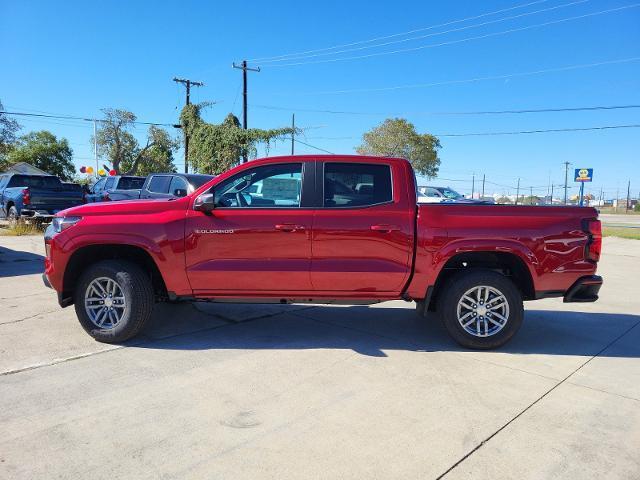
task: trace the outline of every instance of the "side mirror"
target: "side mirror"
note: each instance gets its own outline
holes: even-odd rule
[[[209,213],[215,208],[214,197],[214,193],[205,193],[200,195],[195,199],[193,209],[197,211],[201,211],[205,213]]]
[[[174,190],[173,195],[177,197],[183,197],[187,195],[187,191],[188,190],[179,188]]]

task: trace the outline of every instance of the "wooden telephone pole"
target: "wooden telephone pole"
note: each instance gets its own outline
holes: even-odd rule
[[[240,65],[236,65],[235,62],[231,66],[236,69],[241,69],[243,72],[243,129],[248,129],[247,110],[247,71],[260,72],[260,68],[251,68],[247,66],[247,61],[244,59]],[[243,148],[243,163],[247,162],[247,152]]]
[[[183,83],[186,87],[186,105],[190,105],[190,90],[191,86],[204,86],[204,82],[199,82],[187,79],[177,78],[173,77],[173,81],[177,83]],[[185,164],[184,167],[184,172],[188,174],[188,156],[189,138],[187,133],[185,130],[184,135],[184,160]]]

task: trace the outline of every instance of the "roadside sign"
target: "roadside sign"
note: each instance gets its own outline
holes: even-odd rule
[[[592,182],[593,176],[593,168],[583,168],[579,169],[575,169],[574,181],[583,183],[586,182]]]

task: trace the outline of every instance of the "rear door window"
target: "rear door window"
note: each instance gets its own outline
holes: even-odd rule
[[[144,183],[145,178],[133,177],[121,177],[118,183],[117,189],[122,190],[128,190],[141,189]]]
[[[169,187],[171,180],[172,176],[162,175],[156,175],[152,177],[147,188],[149,192],[156,193],[160,193],[165,194],[169,192]]]
[[[93,193],[99,193],[103,191],[106,179],[101,179],[95,183],[92,187],[91,189]]]
[[[392,202],[393,197],[390,166],[382,164],[350,163],[325,163],[323,181],[324,185],[323,206],[327,208],[339,208],[362,207]]]

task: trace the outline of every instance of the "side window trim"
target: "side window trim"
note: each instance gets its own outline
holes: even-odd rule
[[[351,162],[329,161],[323,161],[322,164],[320,175],[318,175],[319,180],[316,184],[320,186],[319,204],[318,208],[325,209],[339,210],[352,209],[362,209],[376,207],[383,205],[391,204],[395,203],[394,178],[392,165],[387,163],[377,163],[374,165],[384,165],[389,169],[391,193],[391,200],[388,201],[365,205],[347,206],[325,206],[324,202],[325,168],[327,163],[332,164],[342,164],[346,163],[356,164],[373,165],[374,164],[363,162]]]

